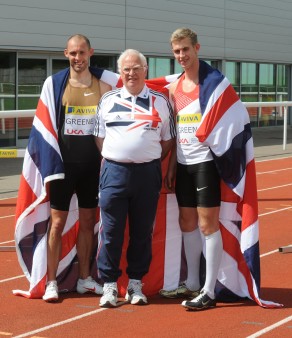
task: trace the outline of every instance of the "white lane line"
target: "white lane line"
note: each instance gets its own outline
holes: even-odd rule
[[[273,174],[279,172],[279,171],[292,170],[292,168],[282,168],[284,169],[279,169],[270,171],[262,172],[257,172],[257,175],[266,174]]]
[[[27,332],[13,337],[16,338],[20,338],[30,336],[30,335],[45,331],[50,329],[53,328],[78,320],[88,316],[90,316],[103,311],[107,309],[106,308],[103,308],[96,310],[86,313],[82,315],[76,316],[63,321],[57,322],[53,324],[46,326],[40,328],[33,331]]]
[[[259,217],[269,215],[274,213],[281,212],[287,210],[292,209],[292,206],[290,206],[288,207],[276,210],[271,211],[266,213],[260,214],[258,215]]]
[[[278,322],[274,323],[274,324],[267,327],[245,338],[254,338],[259,337],[264,334],[292,320],[292,316],[289,316]]]
[[[270,159],[258,160],[254,161],[258,163],[262,162],[266,162],[280,160],[290,159],[291,157],[292,156],[288,156],[284,157],[274,158]]]
[[[0,201],[9,200],[10,199],[14,199],[18,197],[16,196],[14,197],[0,198]]]
[[[285,187],[290,186],[292,185],[292,183],[288,183],[288,184],[277,186],[266,188],[262,189],[258,189],[258,192],[260,192],[268,190],[276,189]]]
[[[10,218],[11,217],[15,217],[15,214],[12,215],[2,216],[1,215],[0,219]]]
[[[2,283],[17,279],[19,279],[25,277],[25,275],[19,275],[17,276],[1,280],[0,279],[0,283]]]
[[[14,334],[7,332],[0,332],[0,336],[11,336]]]
[[[262,258],[266,256],[268,256],[272,254],[280,252],[279,251],[279,249],[275,249],[277,250],[273,250],[271,251],[260,255],[260,258]]]
[[[282,209],[277,210],[268,212],[263,214],[260,214],[258,215],[259,217],[268,215],[270,214],[279,212],[284,211],[288,209],[292,209],[292,205],[291,207],[289,207]],[[273,250],[269,252],[261,254],[260,257],[260,258],[276,253],[280,252],[279,251],[279,249],[275,249],[277,250]]]
[[[282,320],[257,332],[245,338],[254,338],[259,337],[276,328],[292,320],[292,316],[288,316],[290,317],[285,318]],[[261,216],[265,216],[274,213],[284,211],[288,209],[291,209],[292,207],[288,207],[286,208],[277,210],[262,214],[259,215],[259,217]],[[269,252],[260,255],[260,258],[279,252],[279,250],[274,250]],[[267,189],[262,189],[265,190],[269,190]]]
[[[96,310],[77,316],[73,317],[63,321],[57,322],[53,324],[37,329],[33,331],[27,332],[13,337],[16,338],[21,338],[25,337],[41,332],[69,323],[83,318],[89,316],[96,314],[105,310],[109,310],[106,308],[101,308]],[[124,304],[128,304],[128,301],[123,301],[125,302],[120,302],[118,303],[119,305],[120,306]]]
[[[10,241],[0,242],[0,245],[11,243],[14,243],[16,241],[12,240],[8,240]]]

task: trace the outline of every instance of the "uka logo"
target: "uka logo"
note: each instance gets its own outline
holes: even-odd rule
[[[187,139],[186,138],[182,138],[178,140],[179,144],[188,144],[189,143]]]
[[[68,129],[66,131],[67,136],[68,135],[84,135],[84,132],[82,130]]]

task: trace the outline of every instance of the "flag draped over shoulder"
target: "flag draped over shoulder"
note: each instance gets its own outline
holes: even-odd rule
[[[69,68],[50,77],[45,81],[37,107],[24,159],[16,208],[15,243],[19,262],[30,284],[30,291],[13,290],[14,294],[24,296],[28,298],[40,298],[44,294],[46,281],[47,265],[47,233],[50,216],[50,206],[48,192],[48,185],[52,180],[64,178],[64,167],[58,143],[58,130],[60,118],[62,98],[69,73]],[[78,229],[78,208],[75,194],[71,201],[69,214],[62,237],[62,248],[61,259],[57,273],[57,278],[60,289],[71,290],[75,285],[76,281],[69,276],[76,275],[76,241]],[[91,72],[98,78],[102,76],[103,70],[92,68]]]
[[[45,290],[47,267],[47,233],[50,216],[50,206],[48,190],[48,186],[51,181],[64,178],[64,167],[58,143],[58,129],[60,121],[62,98],[69,74],[69,68],[50,77],[45,81],[37,107],[24,159],[20,183],[16,209],[15,242],[18,259],[21,267],[30,284],[29,291],[13,290],[14,295],[21,295],[28,298],[41,298]],[[57,280],[60,291],[70,291],[75,289],[78,274],[76,264],[76,241],[78,230],[78,208],[76,196],[74,195],[71,202],[68,218],[62,236],[62,252],[57,274]],[[91,73],[114,88],[123,86],[119,75],[109,71],[96,68],[90,68]],[[173,80],[174,76],[170,76],[153,82],[152,88],[167,93],[166,85]],[[94,230],[97,238],[98,223]],[[93,262],[93,270],[97,268]],[[96,237],[94,243],[98,242]]]
[[[222,234],[224,251],[216,287],[216,294],[222,299],[234,296],[252,299],[262,307],[277,307],[281,304],[260,300],[260,272],[257,197],[253,143],[248,113],[228,81],[221,73],[200,60],[200,103],[203,116],[201,125],[196,134],[199,140],[210,147],[222,180],[222,199],[220,215],[220,229]],[[41,298],[45,290],[47,267],[47,234],[50,212],[48,185],[51,180],[64,178],[64,168],[58,144],[58,129],[62,97],[69,73],[68,69],[46,79],[37,108],[24,160],[16,211],[15,242],[19,262],[30,284],[29,291],[13,290],[13,294],[33,298]],[[181,265],[181,235],[177,221],[177,204],[174,196],[162,190],[153,237],[153,258],[149,272],[145,277],[145,294],[154,295],[161,288],[176,287],[179,281]],[[70,291],[75,290],[78,274],[76,262],[76,241],[78,229],[78,210],[75,194],[71,201],[69,214],[62,237],[62,254],[57,273],[57,279],[60,291]],[[109,71],[93,68],[90,72],[114,88],[123,86],[119,75]],[[148,86],[168,95],[167,85],[177,78],[178,74],[145,81]],[[127,283],[126,276],[122,275],[120,292],[124,294]],[[97,238],[98,224],[94,230]],[[124,257],[121,266],[126,264]],[[93,270],[97,267],[93,261]]]
[[[276,307],[281,305],[268,301],[260,300],[260,268],[258,211],[256,177],[253,142],[248,112],[240,100],[227,78],[204,62],[200,61],[199,73],[200,93],[200,102],[202,114],[202,122],[196,134],[199,140],[210,148],[217,167],[222,180],[221,188],[220,229],[222,234],[224,251],[216,287],[216,296],[222,298],[234,295],[241,297],[247,297],[264,307]]]

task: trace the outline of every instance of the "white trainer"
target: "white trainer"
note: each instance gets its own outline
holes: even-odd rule
[[[77,291],[79,294],[83,294],[89,292],[94,293],[100,295],[103,293],[103,289],[101,285],[96,282],[91,276],[90,276],[85,279],[78,279],[77,286]]]
[[[43,298],[44,301],[49,302],[54,302],[58,301],[58,290],[57,281],[49,281],[47,284],[45,293],[42,298]]]
[[[129,282],[126,295],[125,298],[126,300],[131,302],[131,304],[136,305],[144,305],[148,303],[147,300],[146,296],[142,293],[142,287],[143,285],[140,280],[138,280],[130,279]]]
[[[103,295],[100,299],[99,307],[109,308],[116,307],[117,305],[118,297],[117,299],[118,294],[117,283],[115,282],[111,282],[113,283],[104,283],[103,290]]]

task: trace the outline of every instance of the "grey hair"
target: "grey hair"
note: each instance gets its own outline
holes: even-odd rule
[[[122,64],[125,58],[130,55],[134,55],[138,56],[143,66],[147,66],[147,60],[145,56],[141,53],[138,51],[134,49],[126,49],[125,51],[121,53],[117,61],[118,71],[120,74],[121,70]]]

